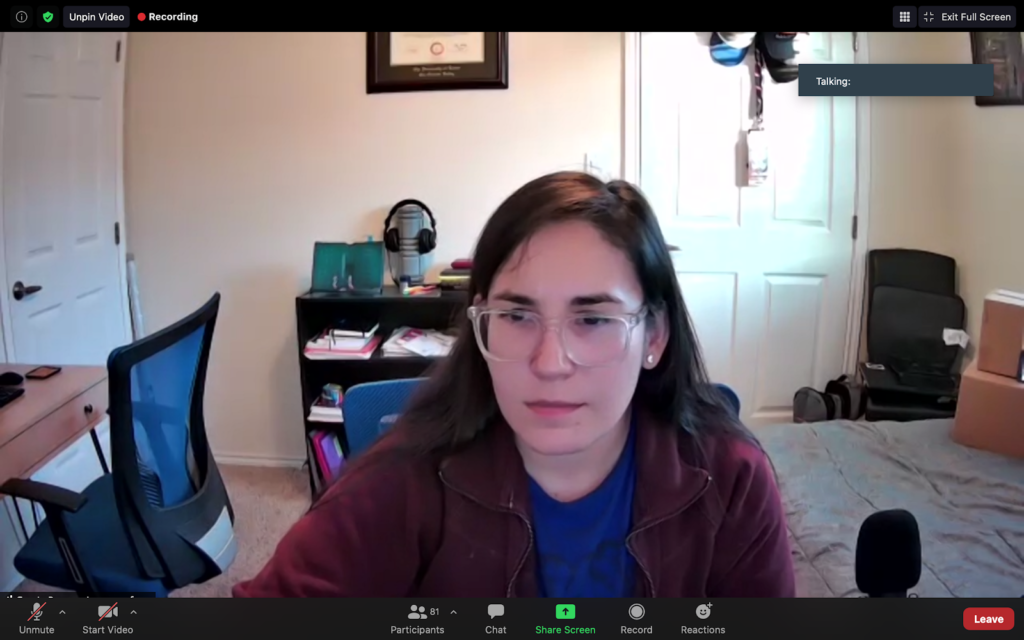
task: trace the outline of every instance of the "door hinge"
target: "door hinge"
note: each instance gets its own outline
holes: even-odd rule
[[[119,39],[116,44],[115,61],[116,62],[120,62],[121,54],[121,47],[122,43]]]
[[[120,245],[121,238],[120,227],[120,223],[115,221],[114,230],[115,245]]]
[[[852,43],[854,52],[858,52],[859,50],[859,41],[858,34],[857,32],[853,32],[853,38]]]
[[[855,241],[858,237],[858,225],[859,217],[855,215],[852,220],[852,237]]]

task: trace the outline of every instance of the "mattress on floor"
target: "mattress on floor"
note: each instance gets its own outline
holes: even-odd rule
[[[1019,597],[1024,594],[1024,461],[966,448],[951,442],[952,420],[932,420],[908,423],[831,421],[825,423],[772,425],[755,430],[777,470],[788,521],[798,580],[798,595],[806,597],[858,597],[854,572],[855,547],[859,528],[866,517],[878,510],[904,508],[916,516],[922,534],[922,578],[913,592],[921,597]]]

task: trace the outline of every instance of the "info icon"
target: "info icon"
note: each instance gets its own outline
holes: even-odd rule
[[[34,9],[30,6],[14,6],[11,10],[11,27],[18,29],[26,29],[33,27],[33,19]]]
[[[896,28],[917,28],[917,7],[911,6],[897,6],[893,8],[893,26]]]

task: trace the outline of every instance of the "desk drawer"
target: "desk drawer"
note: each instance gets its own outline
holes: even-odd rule
[[[82,435],[105,419],[108,402],[107,382],[104,380],[60,407],[34,424],[0,449],[0,467],[8,477],[28,477],[73,443]]]

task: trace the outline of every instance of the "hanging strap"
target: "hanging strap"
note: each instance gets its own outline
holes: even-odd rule
[[[763,109],[764,105],[763,96],[763,61],[762,54],[759,47],[755,44],[754,49],[755,56],[754,67],[754,80],[755,110],[754,129],[761,129],[763,122]]]

